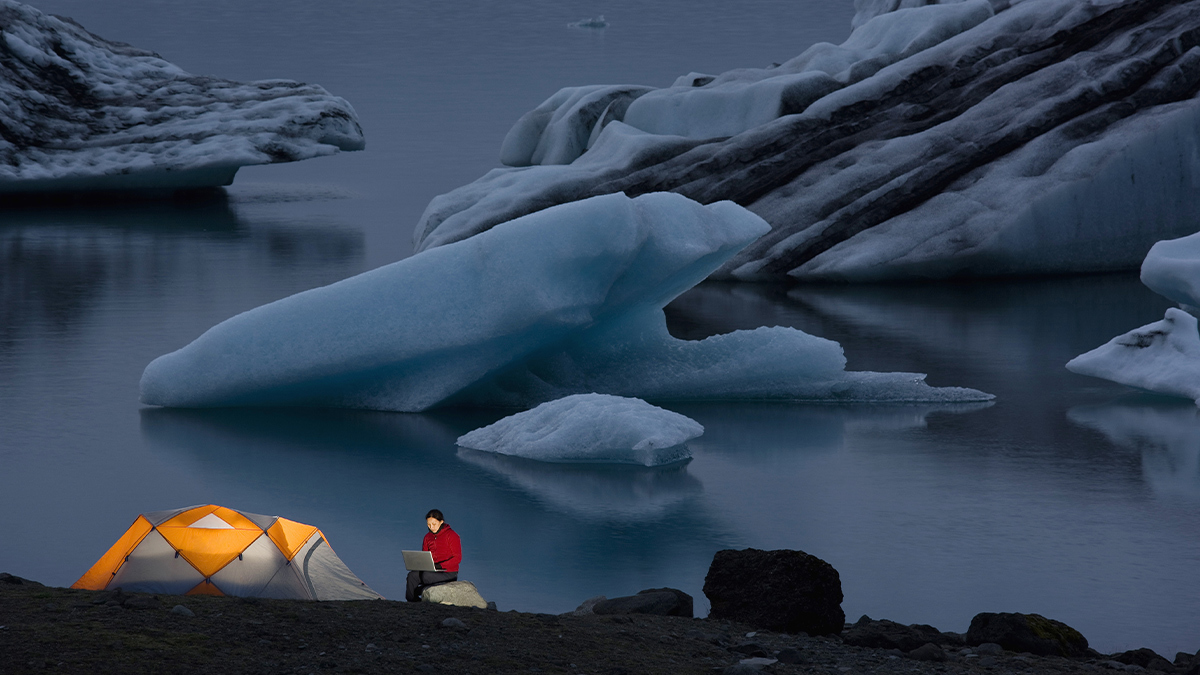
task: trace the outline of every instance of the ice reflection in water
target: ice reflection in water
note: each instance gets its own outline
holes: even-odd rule
[[[1073,407],[1068,412],[1068,418],[1075,424],[1101,432],[1114,444],[1140,452],[1143,476],[1153,491],[1161,497],[1200,502],[1200,411],[1193,402],[1168,400],[1147,395],[1130,397],[1102,405]]]

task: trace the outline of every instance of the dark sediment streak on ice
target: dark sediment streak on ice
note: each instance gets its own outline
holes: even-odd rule
[[[1071,150],[1113,136],[1114,126],[1172,104],[1195,99],[1200,83],[1200,1],[1132,0],[1120,3],[1022,3],[949,40],[821,98],[800,114],[787,115],[729,138],[708,140],[693,147],[662,148],[669,155],[595,174],[591,183],[547,184],[547,188],[503,212],[482,212],[465,236],[526,212],[567,200],[615,192],[631,195],[673,190],[704,204],[727,198],[751,209],[769,221],[773,230],[726,265],[722,274],[748,278],[792,276],[841,278],[842,271],[821,271],[819,256],[859,235],[922,207],[939,195],[963,191],[988,178],[999,162],[1036,141],[1046,146],[1031,164],[1044,172]],[[987,256],[984,233],[942,243],[940,252],[916,262],[929,265],[915,276],[1072,271],[1136,266],[1152,242],[1194,224],[1171,221],[1162,231],[1144,234],[1128,255],[1114,249],[1131,246],[1127,239],[1113,240],[1107,251],[1073,261],[1032,263],[1024,270],[1020,262],[985,260],[980,267],[944,261],[958,254]],[[863,172],[861,181],[837,180],[839,171],[852,167]],[[897,152],[887,144],[918,141],[915,152]],[[907,275],[902,272],[880,272],[881,277]],[[859,270],[846,277],[873,275]]]

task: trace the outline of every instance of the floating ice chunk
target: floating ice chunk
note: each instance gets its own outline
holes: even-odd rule
[[[667,145],[635,162],[619,158],[607,166],[593,161],[588,175],[549,166],[534,182],[452,192],[454,212],[440,211],[446,230],[425,219],[416,238],[444,244],[549,205],[598,194],[674,191],[701,202],[733,200],[763,217],[773,229],[716,272],[725,278],[872,281],[889,279],[1082,272],[1134,268],[1156,240],[1194,232],[1200,207],[1200,38],[1200,14],[1193,5],[1101,0],[1054,0],[989,3],[983,0],[932,4],[915,0],[863,2],[863,21],[842,45],[817,45],[777,68],[736,70],[714,77],[689,74],[670,87],[639,96],[627,108],[622,122],[649,132],[693,139],[695,146]]]
[[[591,393],[569,396],[542,404],[531,410],[515,414],[464,435],[456,441],[460,447],[550,462],[588,462],[634,464],[654,466],[675,462],[691,456],[684,443],[701,435],[704,429],[700,424],[683,415],[659,408],[640,399]]]
[[[603,14],[597,17],[587,18],[574,22],[568,24],[568,27],[586,29],[601,29],[605,28],[609,25]]]
[[[742,331],[697,342],[680,341],[667,334],[662,308],[768,229],[762,220],[735,204],[723,201],[705,207],[674,193],[653,193],[633,199],[616,194],[566,204],[514,220],[455,244],[431,249],[407,259],[328,286],[307,291],[232,317],[179,351],[159,357],[146,368],[140,383],[143,403],[177,407],[268,405],[342,406],[417,412],[442,403],[528,406],[572,394],[595,392],[647,398],[806,398],[847,400],[978,401],[992,398],[976,390],[930,388],[915,374],[846,373],[844,357],[838,344],[785,327]]]
[[[1144,284],[1157,293],[1191,309],[1200,308],[1200,233],[1177,239],[1160,241],[1153,246],[1143,262],[1141,270],[1141,279]]]
[[[1106,344],[1069,361],[1066,366],[1071,372],[1097,377],[1159,393],[1193,399],[1200,407],[1200,334],[1195,317],[1179,309],[1169,308],[1163,320],[1149,324],[1112,340]]]
[[[230,184],[240,166],[301,160],[364,147],[363,133],[351,105],[318,86],[280,80],[243,83],[192,75],[152,53],[99,38],[68,19],[48,15],[12,0],[0,0],[0,53],[0,114],[5,132],[0,142],[0,193],[125,189],[168,190]]]

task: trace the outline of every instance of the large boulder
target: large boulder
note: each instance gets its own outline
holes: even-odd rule
[[[708,571],[703,589],[711,604],[710,618],[735,620],[760,628],[790,633],[805,632],[814,635],[839,634],[843,629],[845,615],[840,605],[843,599],[839,573],[828,563],[803,551],[746,549],[741,551],[723,550],[716,553]]]
[[[455,606],[474,607],[481,609],[486,609],[488,605],[472,582],[459,580],[425,587],[422,592],[421,601]]]
[[[1141,648],[1112,655],[1112,660],[1122,663],[1163,672],[1175,672],[1175,665],[1159,654],[1148,648]]]
[[[1077,657],[1088,655],[1088,642],[1082,634],[1064,623],[1035,614],[1007,613],[980,613],[973,618],[966,636],[967,644],[978,645],[985,643],[995,643],[1007,650],[1018,652],[1028,652],[1036,655]]]
[[[592,605],[592,613],[600,615],[611,614],[645,614],[669,616],[693,617],[693,598],[688,594],[676,589],[667,588],[641,590],[635,596],[626,596],[603,600]]]
[[[919,648],[926,644],[947,645],[961,644],[961,638],[941,633],[936,627],[921,624],[905,625],[889,620],[874,620],[866,615],[843,633],[843,640],[846,644],[863,647],[886,649],[898,649],[905,652],[909,652]]]

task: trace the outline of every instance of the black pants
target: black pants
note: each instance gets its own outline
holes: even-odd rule
[[[457,580],[457,572],[410,571],[407,577],[406,600],[410,602],[420,601],[422,591],[425,587]]]

